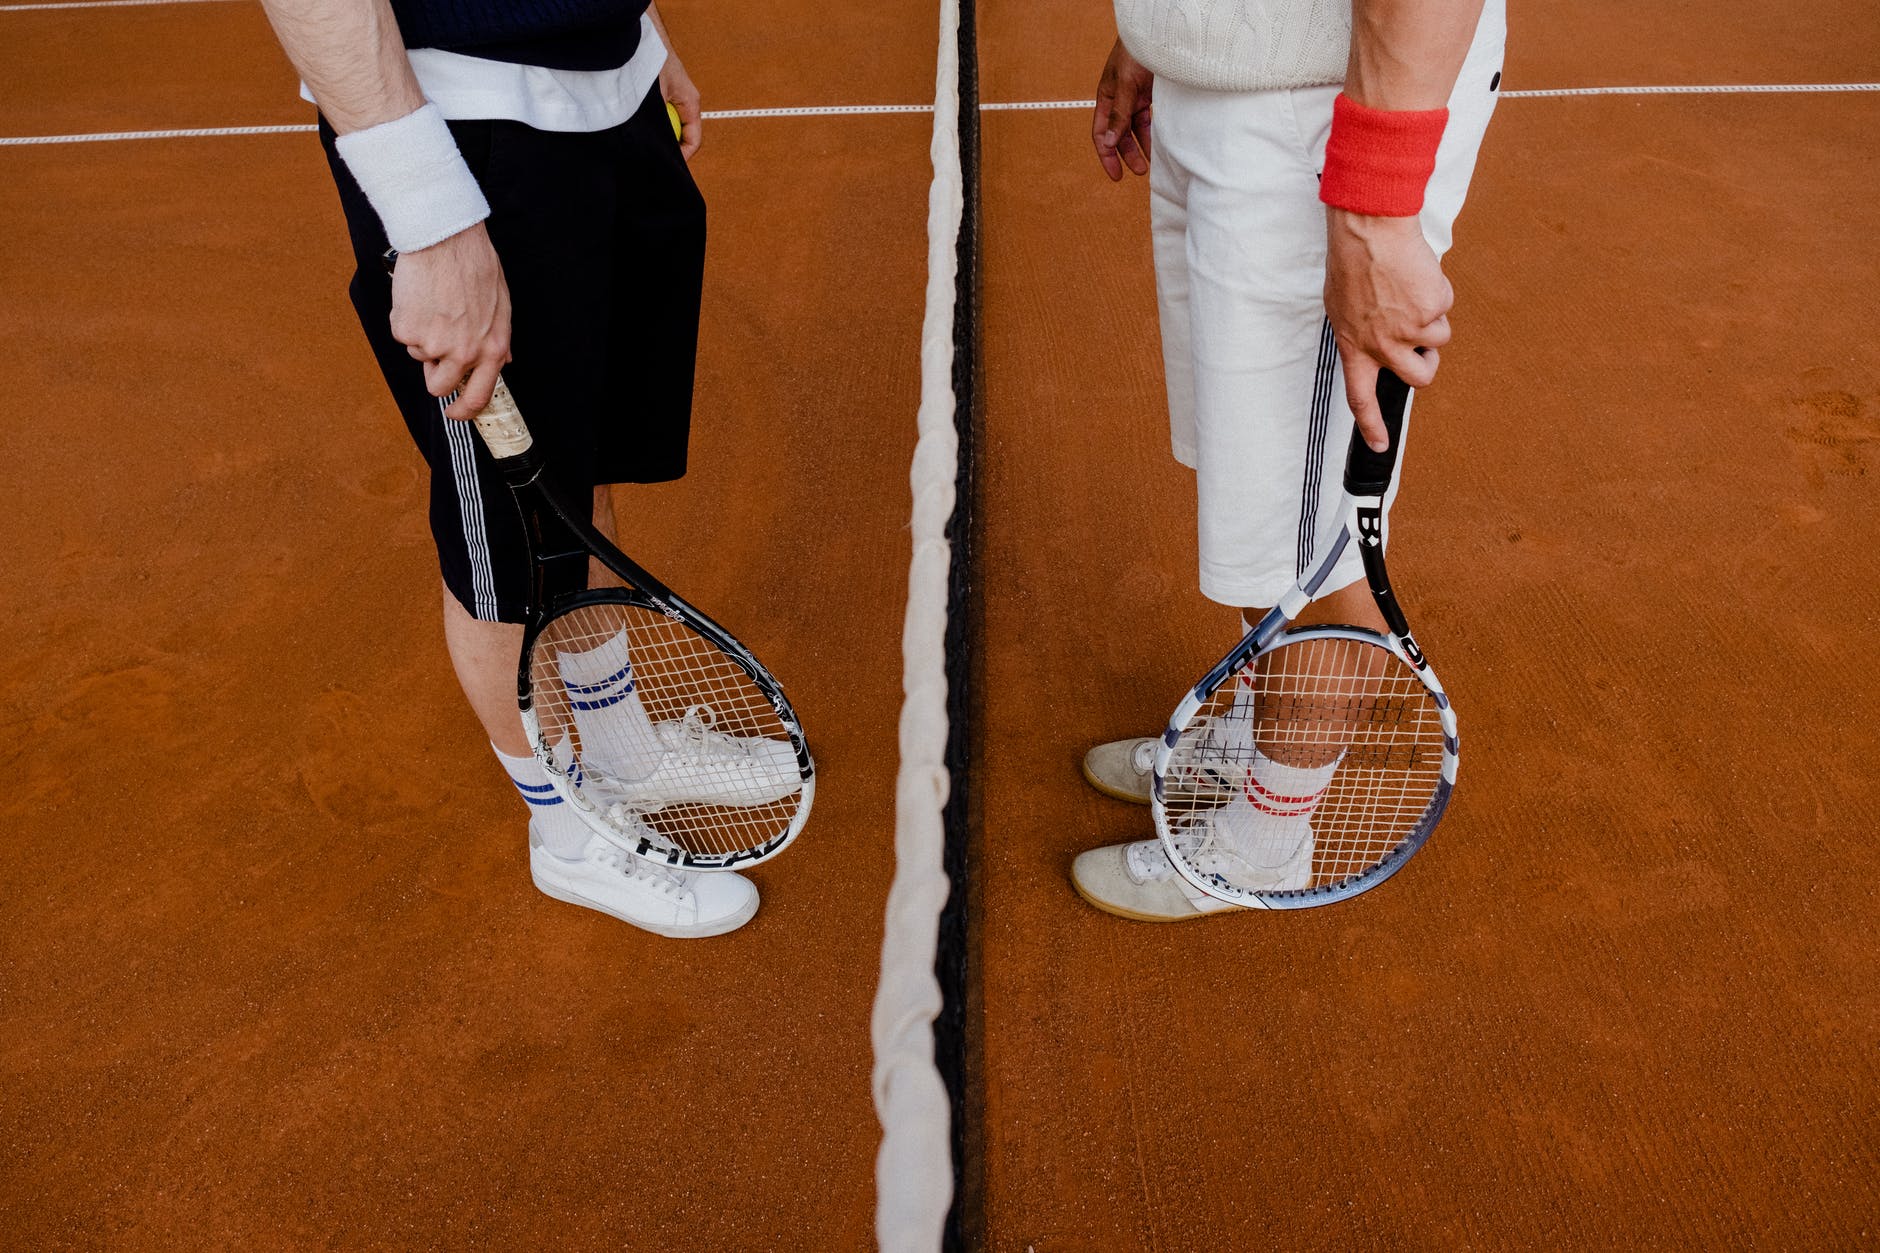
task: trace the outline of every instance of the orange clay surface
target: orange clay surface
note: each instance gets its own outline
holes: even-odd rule
[[[929,125],[920,115],[712,123],[695,166],[712,218],[692,476],[620,496],[623,541],[649,566],[738,631],[784,678],[810,731],[822,775],[814,822],[792,854],[758,871],[765,904],[755,923],[725,939],[675,943],[542,897],[527,877],[523,812],[457,693],[441,643],[420,470],[344,297],[350,258],[325,164],[312,134],[0,149],[0,327],[8,349],[6,556],[0,564],[0,778],[0,1243],[14,1248],[857,1248],[869,1239],[874,1141],[868,1025],[888,878],[907,495],[917,384]],[[0,134],[312,120],[256,7],[233,3],[0,15]],[[821,19],[671,2],[666,15],[710,106],[919,100],[931,92],[933,37],[925,11]]]
[[[1158,730],[1183,688],[1234,639],[1235,618],[1194,591],[1193,483],[1168,454],[1143,182],[1110,186],[1090,152],[1086,113],[991,113],[985,127],[984,660],[979,887],[984,1243],[994,1250],[1352,1248],[1856,1247],[1873,1243],[1880,1209],[1880,1003],[1874,991],[1880,740],[1871,717],[1880,626],[1880,352],[1874,336],[1880,95],[1515,99],[1501,103],[1449,265],[1459,301],[1440,382],[1419,400],[1392,552],[1394,580],[1461,711],[1462,765],[1456,803],[1424,854],[1376,893],[1333,908],[1150,927],[1085,907],[1065,880],[1076,851],[1151,834],[1148,811],[1099,797],[1078,775],[1088,743]],[[1880,79],[1880,47],[1865,5],[1544,4],[1515,4],[1506,87]],[[1093,85],[1113,32],[1102,4],[986,0],[980,27],[986,99],[1078,97]]]
[[[1090,793],[1076,767],[1090,741],[1152,730],[1233,627],[1193,590],[1192,484],[1167,455],[1142,185],[1103,181],[1080,112],[990,113],[984,132],[985,311],[978,816],[970,1233],[993,1250],[1866,1245],[1880,1209],[1880,1017],[1873,988],[1880,752],[1873,720],[1880,352],[1871,339],[1880,95],[1510,100],[1501,105],[1449,267],[1461,300],[1441,382],[1421,399],[1392,569],[1464,716],[1459,801],[1428,851],[1383,890],[1336,909],[1148,928],[1091,911],[1064,880],[1076,850],[1149,832],[1147,813]],[[823,768],[816,818],[797,849],[759,872],[765,909],[733,937],[678,945],[542,898],[527,882],[520,811],[456,693],[439,641],[419,472],[343,298],[348,254],[312,135],[0,149],[0,316],[11,388],[0,664],[0,1224],[17,1247],[857,1249],[869,1244],[874,1138],[867,1027],[886,886],[929,127],[921,115],[715,122],[695,168],[713,215],[692,477],[622,495],[626,545],[744,636],[790,684]],[[249,3],[0,14],[0,135],[304,122],[291,74]],[[1521,4],[1506,85],[1842,81],[1880,78],[1872,16],[1856,4]],[[929,6],[665,3],[675,42],[714,108],[924,102],[934,59]],[[1111,38],[1101,0],[981,0],[987,101],[1083,97]]]

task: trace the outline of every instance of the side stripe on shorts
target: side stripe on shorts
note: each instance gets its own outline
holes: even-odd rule
[[[1338,374],[1339,359],[1335,337],[1327,318],[1322,325],[1306,443],[1306,452],[1297,538],[1296,574],[1303,575],[1312,562],[1316,547],[1316,532],[1333,386]]]
[[[453,396],[438,400],[440,419],[443,423],[451,457],[454,489],[458,499],[460,519],[470,567],[474,618],[486,621],[497,620],[499,612],[496,599],[493,566],[481,496],[481,482],[476,472],[475,451],[476,437],[470,423],[446,418],[443,412]]]

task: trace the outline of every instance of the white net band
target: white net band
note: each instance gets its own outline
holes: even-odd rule
[[[957,0],[941,0],[928,219],[928,279],[921,346],[922,378],[917,444],[910,470],[912,553],[903,641],[903,703],[899,727],[900,764],[896,793],[896,868],[886,907],[881,977],[872,1013],[874,1103],[884,1132],[876,1161],[878,1244],[887,1253],[931,1253],[939,1248],[953,1191],[948,1092],[935,1064],[933,1024],[944,1003],[935,970],[940,915],[948,899],[943,812],[951,782],[944,761],[949,731],[945,645],[951,549],[945,533],[954,511],[958,461],[953,365],[958,241],[964,209],[964,174],[961,162]]]

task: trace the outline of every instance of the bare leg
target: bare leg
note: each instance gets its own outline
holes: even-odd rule
[[[1262,754],[1287,766],[1318,769],[1337,760],[1351,741],[1355,728],[1364,718],[1386,659],[1376,648],[1356,642],[1324,641],[1280,648],[1258,662],[1252,713],[1257,746]],[[1333,623],[1363,627],[1382,633],[1388,629],[1363,578],[1312,602],[1300,615],[1299,624]],[[1258,623],[1265,610],[1245,610],[1246,622]]]
[[[617,526],[612,504],[612,490],[610,485],[599,485],[594,488],[592,519],[595,528],[609,540],[617,543]],[[589,564],[589,588],[619,587],[623,585],[622,580],[596,559],[591,558]]]
[[[461,688],[493,745],[507,755],[527,757],[532,751],[523,732],[516,700],[516,681],[523,627],[518,624],[479,621],[470,615],[447,589],[443,593],[444,636]],[[609,487],[595,488],[593,518],[596,528],[610,538],[616,533]],[[591,586],[617,586],[621,581],[597,562],[590,561]]]
[[[461,688],[494,747],[511,756],[528,757],[532,750],[525,737],[517,706],[516,675],[523,629],[519,624],[480,621],[472,617],[446,588],[443,593],[444,635]]]

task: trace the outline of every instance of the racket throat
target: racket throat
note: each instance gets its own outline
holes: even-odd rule
[[[537,510],[527,517],[527,539],[532,557],[532,610],[539,613],[560,597],[585,590],[589,581],[590,551],[555,511]]]
[[[1392,635],[1400,644],[1408,661],[1421,670],[1426,664],[1420,649],[1410,632],[1405,614],[1390,584],[1384,556],[1384,522],[1381,501],[1359,504],[1355,511],[1354,530],[1366,579],[1374,600]]]

